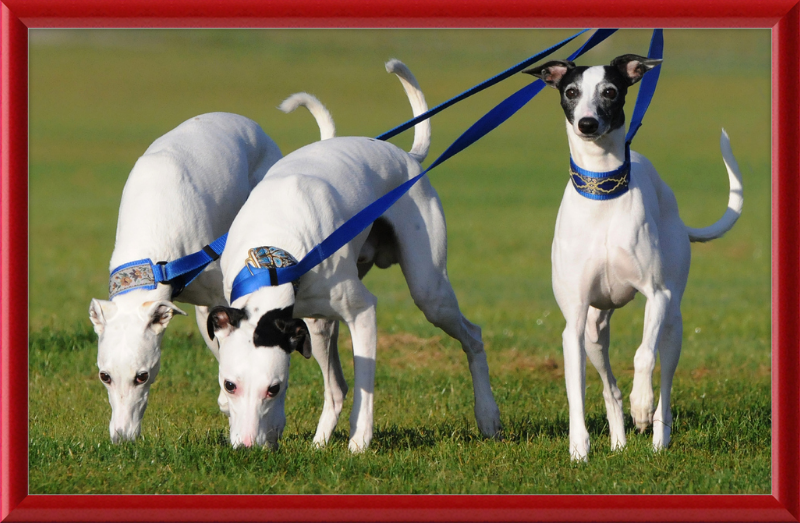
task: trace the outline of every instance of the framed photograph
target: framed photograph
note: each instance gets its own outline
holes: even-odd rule
[[[800,237],[799,177],[800,5],[796,0],[670,2],[644,7],[633,2],[447,2],[401,5],[391,2],[113,2],[105,0],[60,4],[42,0],[5,0],[0,6],[0,521],[800,521],[800,404],[798,336]],[[569,147],[556,90],[546,88],[513,117],[429,174],[447,216],[448,274],[465,316],[482,329],[494,394],[501,410],[503,440],[482,439],[475,422],[470,374],[460,344],[429,323],[412,302],[400,269],[372,270],[363,280],[378,299],[378,344],[374,439],[366,453],[350,455],[347,438],[353,391],[353,358],[348,330],[342,327],[338,345],[350,391],[333,437],[324,450],[311,444],[323,397],[317,364],[293,354],[292,386],[287,393],[287,423],[279,450],[230,448],[227,419],[217,409],[217,365],[190,317],[173,319],[164,340],[162,371],[153,386],[139,441],[111,444],[108,431],[109,405],[96,366],[97,340],[86,313],[91,298],[104,298],[122,187],[136,159],[158,137],[198,114],[223,111],[255,119],[286,155],[320,138],[320,129],[309,114],[284,114],[275,109],[286,96],[306,90],[330,109],[338,136],[378,136],[413,116],[400,83],[383,68],[390,58],[402,59],[414,73],[431,108],[585,28],[592,28],[542,61],[565,58],[599,28],[621,29],[577,61],[579,65],[608,64],[616,55],[646,53],[653,27],[664,28],[665,54],[658,88],[632,148],[648,158],[675,193],[685,225],[704,228],[724,212],[729,188],[717,141],[724,126],[744,177],[743,216],[725,239],[692,245],[692,269],[684,298],[683,350],[673,386],[673,441],[669,449],[654,453],[652,429],[639,434],[629,415],[634,351],[642,339],[644,299],[640,296],[614,315],[610,360],[623,395],[627,448],[611,451],[601,380],[590,364],[586,372],[586,419],[591,441],[588,463],[570,462],[561,332],[565,323],[552,294],[550,251],[558,206],[568,180]],[[482,115],[535,79],[517,74],[432,117],[432,145],[423,166],[427,166]],[[390,140],[408,151],[413,129]],[[628,94],[626,126],[632,113],[638,84]]]

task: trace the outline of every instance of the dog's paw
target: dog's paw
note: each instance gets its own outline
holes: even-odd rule
[[[644,387],[644,390],[636,395],[637,386],[634,382],[634,392],[630,395],[631,407],[631,414],[633,422],[639,431],[643,432],[652,424],[654,411],[653,400],[654,396],[652,390],[649,385]]]
[[[575,441],[570,437],[570,459],[574,462],[588,462],[588,454],[590,445],[588,434],[585,438],[579,438]]]
[[[659,419],[653,419],[653,450],[658,451],[665,449],[669,446],[671,437],[671,423],[665,423]]]
[[[368,443],[361,440],[357,440],[354,438],[350,439],[348,447],[351,453],[355,454],[359,454],[364,452],[368,446]]]
[[[652,424],[652,420],[653,414],[651,409],[643,408],[636,408],[632,406],[631,409],[631,414],[633,422],[641,434]]]
[[[326,447],[327,443],[327,439],[323,436],[325,435],[316,434],[313,440],[313,443],[314,447],[318,449],[322,449]]]
[[[502,427],[500,419],[500,414],[497,405],[492,402],[492,405],[487,408],[479,409],[476,404],[475,415],[479,430],[484,437],[489,438],[500,438]]]

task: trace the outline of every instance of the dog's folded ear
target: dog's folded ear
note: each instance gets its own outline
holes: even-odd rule
[[[254,342],[255,346],[272,347],[279,347],[289,354],[295,351],[300,352],[306,359],[311,357],[311,345],[309,331],[303,319],[295,319],[291,317],[291,308],[281,310],[273,310],[261,317],[254,333]]]
[[[149,322],[150,328],[157,334],[161,332],[165,329],[175,313],[183,315],[188,315],[183,311],[170,301],[164,300],[143,303],[140,308],[140,317],[146,318]]]
[[[90,319],[93,324],[95,331],[99,337],[103,333],[107,320],[113,317],[116,313],[117,307],[115,303],[105,300],[92,299],[89,310]]]
[[[554,88],[558,88],[560,82],[567,72],[576,67],[574,63],[570,61],[561,61],[557,60],[534,66],[522,71],[522,73],[529,74],[541,79],[549,86]]]
[[[247,314],[243,309],[239,309],[222,306],[217,306],[210,310],[207,319],[207,329],[209,337],[212,341],[215,337],[223,338],[230,334],[234,329],[239,327],[241,320],[247,318]]]
[[[311,345],[309,332],[306,323],[301,319],[294,319],[289,321],[276,320],[276,324],[281,331],[288,336],[288,340],[290,352],[295,351],[299,352],[307,359],[311,357]]]
[[[646,72],[660,64],[663,61],[659,59],[651,59],[637,55],[631,54],[626,54],[613,59],[610,65],[618,70],[628,81],[630,86],[640,81]]]

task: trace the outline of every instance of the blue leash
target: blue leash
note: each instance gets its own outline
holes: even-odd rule
[[[608,172],[595,172],[580,168],[570,156],[570,177],[574,188],[581,196],[594,200],[603,201],[616,198],[628,192],[630,177],[630,145],[642,123],[643,118],[649,106],[655,91],[660,74],[660,64],[647,71],[642,79],[626,139],[625,148],[625,160],[619,168]],[[648,53],[648,58],[655,59],[663,59],[663,29],[654,29]]]
[[[227,233],[199,251],[171,262],[160,262],[154,263],[149,259],[138,260],[124,264],[112,270],[109,285],[109,299],[136,289],[155,289],[159,283],[167,283],[173,286],[171,297],[175,297],[198,276],[207,266],[221,255],[227,239]],[[424,113],[377,137],[377,139],[386,140],[408,129],[450,106],[496,84],[562,47],[588,30],[585,29],[559,43],[535,55]],[[482,136],[482,134],[456,151],[449,152],[453,146],[444,153],[450,152],[449,156],[442,155],[428,170],[461,150]],[[305,272],[329,256],[352,238],[350,238],[311,265]],[[353,237],[380,216],[382,212],[357,231]],[[498,123],[485,132],[490,132]]]
[[[537,80],[517,91],[490,111],[467,130],[439,157],[423,172],[392,190],[368,206],[351,218],[313,249],[295,265],[275,268],[245,266],[237,275],[233,282],[230,303],[241,297],[265,286],[275,286],[295,281],[341,248],[382,215],[419,180],[428,172],[490,132],[509,118],[541,91],[546,85],[543,81]],[[613,34],[617,29],[598,29],[568,60],[573,60],[585,53]],[[519,70],[551,54],[584,31],[529,58]],[[399,127],[409,128],[417,123],[416,118]],[[392,136],[392,131],[381,136]]]

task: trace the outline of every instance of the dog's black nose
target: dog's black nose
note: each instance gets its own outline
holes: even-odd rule
[[[585,134],[592,134],[596,132],[599,126],[599,123],[597,119],[589,117],[585,117],[580,119],[578,123],[578,127],[581,132]]]

